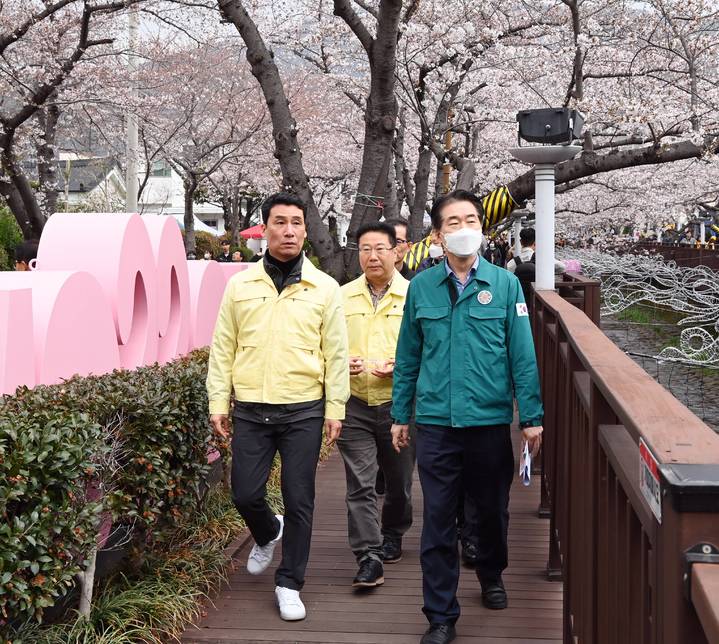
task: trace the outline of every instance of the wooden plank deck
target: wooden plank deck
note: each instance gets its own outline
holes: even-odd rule
[[[344,469],[336,451],[319,469],[312,549],[302,597],[307,609],[307,618],[300,622],[284,622],[279,617],[274,598],[274,566],[258,577],[249,576],[244,567],[252,539],[237,554],[237,568],[200,623],[188,628],[182,639],[183,643],[253,643],[417,644],[428,624],[421,611],[422,601],[419,544],[422,515],[421,487],[416,477],[414,492],[415,522],[403,541],[404,557],[400,563],[385,566],[385,585],[362,593],[353,590],[350,585],[357,568],[347,540]],[[556,644],[562,641],[562,583],[546,581],[544,573],[548,549],[548,520],[537,518],[539,483],[538,477],[528,489],[516,482],[512,490],[509,544],[510,565],[504,576],[509,598],[509,607],[501,611],[488,610],[481,605],[479,584],[473,571],[463,567],[458,594],[462,612],[457,628],[457,644]],[[279,547],[274,560],[279,561]]]

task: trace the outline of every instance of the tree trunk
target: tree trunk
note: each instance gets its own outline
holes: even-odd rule
[[[3,177],[0,181],[0,194],[5,200],[10,210],[13,214],[18,224],[22,231],[24,239],[28,240],[36,238],[35,232],[20,194],[8,177]]]
[[[27,178],[22,172],[14,156],[14,136],[6,134],[0,137],[0,163],[4,177],[8,184],[4,181],[0,182],[0,192],[6,199],[26,239],[33,238],[39,239],[43,229],[46,219],[41,211],[34,192]]]
[[[250,197],[246,197],[246,209],[245,213],[243,217],[242,229],[245,229],[251,226],[251,219],[259,205],[259,200],[256,200]]]
[[[183,180],[184,192],[184,217],[185,239],[185,249],[187,254],[191,253],[195,255],[196,249],[196,245],[194,223],[194,197],[197,187],[197,182],[195,176],[187,177]]]
[[[307,215],[306,219],[308,236],[314,252],[318,256],[323,269],[338,279],[342,278],[343,268],[342,257],[321,218],[311,192],[308,179],[303,167],[301,151],[297,137],[297,125],[291,114],[288,101],[273,54],[267,47],[254,22],[240,0],[219,0],[219,7],[223,16],[235,25],[247,48],[247,59],[250,64],[252,73],[260,85],[271,117],[275,147],[275,156],[278,160],[282,174],[283,188],[297,194],[307,205]]]
[[[395,170],[395,175],[398,186],[398,199],[400,211],[403,203],[407,203],[410,213],[414,202],[414,190],[405,158],[405,134],[406,126],[405,111],[403,107],[399,114],[399,120],[395,138],[394,148]],[[410,229],[410,240],[417,241],[411,234]]]
[[[424,217],[428,200],[430,178],[432,162],[434,155],[428,144],[421,143],[419,155],[414,177],[414,200],[411,207],[409,223],[410,229],[410,236],[413,241],[417,241],[421,239],[424,231]]]
[[[400,206],[398,194],[395,169],[396,164],[392,163],[390,166],[387,178],[386,195],[383,212],[384,220],[395,219],[400,216]],[[392,155],[394,159],[394,148],[392,148]]]
[[[46,219],[57,211],[58,194],[57,167],[55,156],[57,124],[60,116],[59,107],[54,103],[50,103],[46,109],[38,111],[38,117],[43,133],[37,144],[38,190],[41,196],[41,209]]]
[[[402,7],[402,0],[381,0],[378,10],[376,36],[372,37],[347,0],[334,0],[334,13],[345,21],[361,42],[367,54],[370,68],[370,88],[365,113],[365,131],[362,164],[357,193],[347,234],[348,248],[354,248],[356,244],[356,232],[365,221],[378,221],[383,211],[377,206],[386,196],[387,178],[393,158],[392,147],[398,112],[398,106],[395,94],[396,51]],[[345,253],[345,265],[347,277],[352,277],[359,272],[357,252]]]
[[[436,198],[444,194],[444,167],[447,162],[444,152],[436,155],[437,162],[435,176],[435,185],[434,194]],[[451,176],[449,178],[451,182]]]
[[[454,189],[471,191],[473,187],[476,167],[473,160],[463,157],[457,156],[456,160],[453,164],[458,171],[458,175],[455,187]]]

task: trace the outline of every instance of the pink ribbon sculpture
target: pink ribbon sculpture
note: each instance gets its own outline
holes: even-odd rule
[[[74,375],[101,375],[118,368],[132,369],[143,365],[168,362],[210,342],[221,298],[227,282],[232,275],[247,268],[247,264],[220,265],[213,261],[187,261],[179,227],[173,218],[132,214],[73,214],[57,213],[48,220],[40,242],[36,270],[24,273],[0,272],[0,395],[12,394],[21,385],[55,384]]]

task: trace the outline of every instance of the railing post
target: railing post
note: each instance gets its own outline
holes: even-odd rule
[[[697,544],[719,536],[719,467],[711,465],[668,464],[660,466],[662,489],[662,506],[661,523],[658,527],[656,548],[657,610],[657,644],[671,644],[682,642],[701,644],[710,643],[705,634],[696,612],[685,594],[685,583],[688,579],[685,552]],[[712,545],[719,547],[719,542]]]

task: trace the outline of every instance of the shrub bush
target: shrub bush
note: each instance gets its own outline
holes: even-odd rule
[[[6,206],[0,206],[0,270],[14,270],[14,248],[23,241],[23,235],[13,215]]]
[[[74,378],[60,385],[23,388],[0,402],[0,480],[11,482],[0,489],[0,509],[4,517],[0,530],[0,601],[2,620],[40,618],[43,610],[68,588],[94,543],[100,512],[110,512],[114,522],[132,527],[134,559],[139,562],[147,548],[165,540],[200,504],[208,471],[207,454],[214,441],[209,426],[205,386],[207,350],[200,350],[170,364],[123,371],[99,377]],[[104,492],[99,501],[89,502],[85,491],[96,485]]]
[[[195,254],[197,259],[202,259],[205,252],[209,251],[213,259],[221,253],[221,244],[220,239],[209,233],[200,231],[196,231],[195,238],[196,249]]]
[[[89,552],[93,544],[100,503],[87,501],[85,491],[103,447],[101,426],[84,414],[54,409],[52,397],[47,390],[37,392],[33,406],[18,406],[8,413],[4,409],[0,417],[0,506],[0,621],[23,616],[39,618],[43,609],[49,606],[72,585],[72,577],[81,570],[85,553]]]

